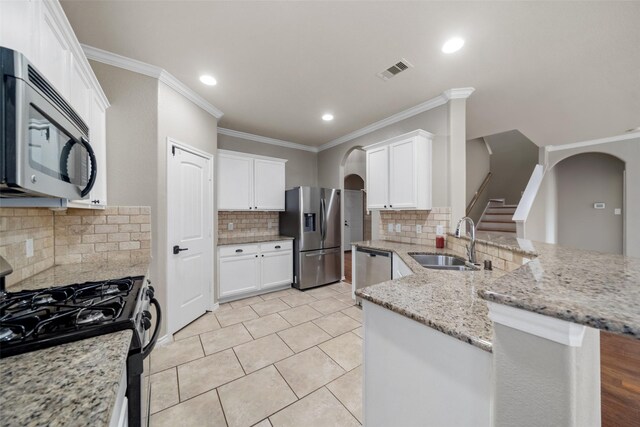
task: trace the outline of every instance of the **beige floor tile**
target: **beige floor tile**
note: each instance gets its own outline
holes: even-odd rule
[[[151,384],[150,413],[152,414],[160,411],[179,403],[178,383],[177,378],[177,372],[175,368],[173,368],[154,374],[150,376]]]
[[[179,340],[206,332],[215,330],[220,329],[220,325],[216,317],[213,313],[206,313],[179,331],[174,335],[174,340]]]
[[[363,386],[362,373],[362,366],[359,366],[326,386],[355,417],[362,423],[362,390]]]
[[[286,296],[280,298],[287,304],[292,307],[294,307],[306,304],[317,301],[314,297],[305,293],[300,292],[298,293]]]
[[[213,313],[216,314],[225,311],[230,310],[233,308],[230,303],[221,303],[223,304],[219,304],[219,306],[217,309],[213,310]]]
[[[251,308],[249,305],[239,308],[235,308],[231,310],[227,310],[220,313],[215,313],[221,326],[224,327],[228,326],[245,321],[257,318],[259,317]]]
[[[246,298],[230,302],[231,306],[235,309],[243,307],[263,301],[265,301],[259,296],[254,296],[252,297]]]
[[[151,416],[150,423],[150,427],[189,427],[193,426],[206,427],[225,427],[226,423],[216,391],[214,390],[203,394]]]
[[[205,352],[208,355],[251,341],[252,337],[246,329],[242,323],[206,333],[201,335],[202,344]]]
[[[350,332],[349,332],[319,345],[319,347],[343,368],[348,371],[362,364],[362,339],[356,335]]]
[[[280,312],[279,314],[292,325],[296,325],[307,322],[311,320],[316,319],[322,317],[322,313],[314,309],[308,305],[304,305],[296,307]]]
[[[330,339],[332,337],[312,322],[308,322],[280,332],[278,334],[294,352],[298,353],[320,343],[321,343]]]
[[[184,401],[204,392],[241,377],[245,375],[233,351],[230,349],[178,366],[178,372],[180,395],[181,400]]]
[[[331,285],[324,286],[315,288],[304,291],[305,294],[310,295],[317,299],[323,299],[338,295],[338,291],[331,289]]]
[[[295,401],[296,397],[274,366],[269,366],[223,386],[218,389],[221,401],[228,423],[230,427],[244,427],[253,425]]]
[[[261,298],[266,301],[273,299],[291,295],[299,291],[292,289],[284,289],[286,290],[282,290],[268,293],[264,294],[261,295]]]
[[[360,426],[360,424],[330,392],[324,387],[270,417],[270,421],[274,427],[297,427],[301,426],[310,427],[345,427]]]
[[[348,304],[331,297],[330,298],[326,298],[315,302],[309,303],[310,306],[324,314],[328,314],[348,308],[350,308]]]
[[[244,325],[253,337],[255,339],[280,331],[292,327],[289,323],[277,313],[276,313],[256,319],[244,322]]]
[[[199,358],[203,357],[204,353],[198,336],[188,338],[174,342],[165,346],[156,346],[151,355],[151,361],[150,365],[152,374]]]
[[[362,323],[363,313],[362,314],[362,309],[356,306],[351,307],[341,311],[343,313],[360,323]]]
[[[334,297],[336,299],[350,305],[354,305],[355,301],[352,296],[351,292],[347,292],[339,294],[338,295]]]
[[[278,370],[282,375],[298,397],[302,397],[337,378],[345,372],[340,366],[317,347],[313,347],[275,364]]]
[[[266,419],[256,424],[252,427],[272,427],[272,425],[268,419]]]
[[[343,313],[339,312],[336,312],[312,321],[317,325],[331,335],[335,337],[352,330],[358,327],[361,324],[359,323]]]
[[[329,285],[328,288],[335,291],[339,293],[351,292],[352,288],[352,284],[345,282],[340,282],[340,283]]]
[[[364,331],[362,325],[361,327],[354,329],[352,332],[359,336],[360,338],[364,339]]]
[[[276,299],[272,299],[251,305],[252,309],[260,316],[264,316],[282,311],[291,308],[279,298],[274,298]]]
[[[291,350],[279,336],[272,334],[256,340],[234,347],[234,350],[245,371],[250,373],[288,357],[294,353]]]

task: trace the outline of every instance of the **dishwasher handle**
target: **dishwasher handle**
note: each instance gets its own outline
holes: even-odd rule
[[[357,247],[355,252],[359,252],[367,254],[371,257],[381,256],[384,257],[389,257],[391,256],[391,252],[363,248]]]

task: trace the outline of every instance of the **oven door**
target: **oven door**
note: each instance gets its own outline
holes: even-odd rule
[[[3,137],[5,144],[4,166],[7,183],[0,189],[4,197],[38,196],[43,197],[56,197],[74,200],[88,197],[97,175],[97,165],[95,155],[86,135],[65,114],[34,88],[21,79],[5,76],[5,106],[13,106],[6,109],[5,116],[6,126]]]

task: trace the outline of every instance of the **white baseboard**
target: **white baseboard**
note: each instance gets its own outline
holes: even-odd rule
[[[165,346],[173,342],[173,338],[172,335],[166,334],[161,337],[159,337],[156,343],[156,346]]]

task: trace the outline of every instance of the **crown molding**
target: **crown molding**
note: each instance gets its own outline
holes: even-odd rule
[[[610,137],[579,142],[559,145],[552,145],[544,147],[545,151],[549,152],[567,150],[608,143],[617,142],[633,139],[640,138],[640,132],[633,132],[631,133],[627,133]]]
[[[318,153],[318,148],[313,146],[308,146],[292,142],[257,135],[225,128],[218,127],[217,132],[221,134],[247,140],[278,146]]]
[[[372,132],[403,120],[421,113],[435,108],[445,104],[451,99],[467,98],[474,92],[475,88],[454,88],[445,91],[441,94],[420,104],[376,122],[322,145],[318,147],[318,151],[323,151],[332,148],[341,144]]]
[[[223,112],[211,104],[167,71],[159,67],[140,61],[94,47],[82,44],[82,48],[87,58],[99,62],[155,78],[164,83],[171,88],[188,99],[196,105],[206,111],[217,119],[219,119],[223,116]]]

